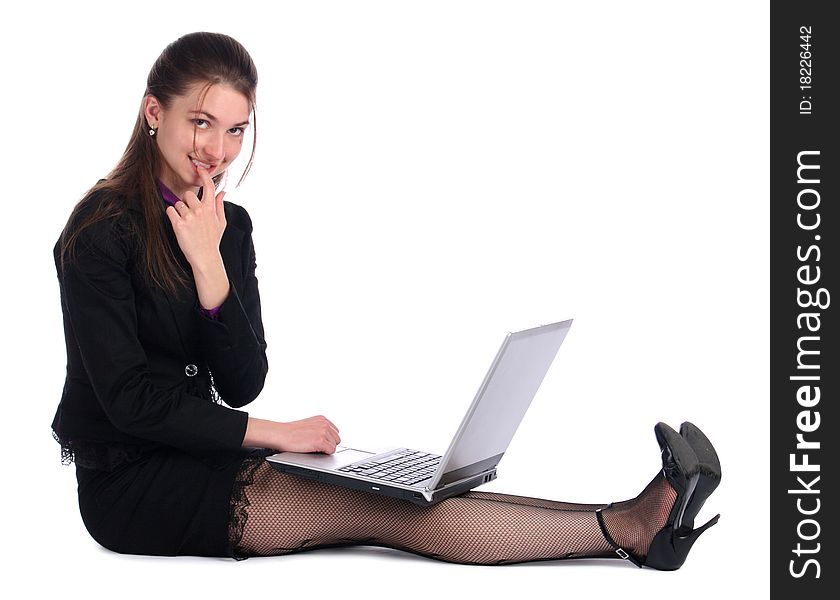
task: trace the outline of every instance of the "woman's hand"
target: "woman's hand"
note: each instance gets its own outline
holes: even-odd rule
[[[166,211],[181,249],[192,268],[200,305],[206,309],[216,308],[224,302],[229,294],[230,288],[219,246],[226,224],[223,201],[225,192],[216,195],[214,182],[205,168],[197,167],[203,182],[203,200],[199,200],[196,194],[190,191],[186,192],[182,201],[177,202],[174,207],[167,207]]]
[[[333,454],[341,440],[336,426],[325,417],[319,415],[296,421],[280,424],[284,427],[281,451],[287,451],[307,453],[311,452],[320,452],[328,454]]]
[[[223,201],[225,191],[216,195],[215,186],[206,168],[197,167],[203,182],[203,200],[199,200],[196,194],[190,191],[186,192],[183,199],[173,206],[167,207],[166,211],[181,249],[193,269],[205,269],[221,261],[219,246],[226,224]]]
[[[296,421],[285,423],[259,419],[249,417],[246,431],[242,446],[247,447],[261,447],[274,449],[280,452],[287,451],[305,453],[320,452],[328,454],[333,454],[341,440],[336,426],[324,416],[319,415]]]

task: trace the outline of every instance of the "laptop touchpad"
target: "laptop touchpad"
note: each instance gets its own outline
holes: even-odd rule
[[[319,453],[302,453],[284,452],[267,458],[268,461],[276,457],[283,463],[325,469],[336,469],[373,456],[375,453],[339,446],[334,454],[330,455]]]

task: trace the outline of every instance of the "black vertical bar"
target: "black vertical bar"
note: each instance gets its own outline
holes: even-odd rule
[[[837,208],[840,201],[837,112],[840,108],[837,80],[840,76],[840,22],[829,15],[830,2],[782,1],[771,3],[771,279],[771,386],[771,542],[770,557],[771,597],[811,599],[840,597],[838,570],[837,494],[830,491],[840,485],[837,463],[840,446],[837,405],[840,401],[837,312],[840,293],[838,286],[840,221]],[[739,552],[750,552],[748,516],[743,521],[744,546]]]

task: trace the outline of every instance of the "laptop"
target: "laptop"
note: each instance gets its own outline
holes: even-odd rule
[[[353,489],[405,499],[419,505],[428,506],[496,479],[496,469],[552,363],[572,323],[572,319],[507,334],[446,452],[443,456],[402,447],[390,447],[371,450],[338,445],[334,454],[282,452],[266,457],[272,467],[283,472]]]

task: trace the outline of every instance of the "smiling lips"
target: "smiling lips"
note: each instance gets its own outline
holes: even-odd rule
[[[194,165],[198,166],[196,167],[201,167],[209,171],[210,170],[215,167],[215,165],[202,162],[190,157]]]

